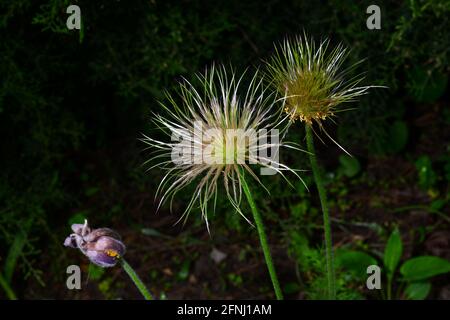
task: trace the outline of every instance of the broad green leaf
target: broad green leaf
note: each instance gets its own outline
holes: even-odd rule
[[[405,294],[408,299],[413,300],[424,300],[428,295],[431,289],[431,283],[429,282],[413,282],[408,285],[405,290]]]
[[[335,260],[336,266],[348,271],[358,278],[363,279],[367,278],[367,267],[371,265],[376,265],[377,263],[376,259],[369,255],[363,252],[351,250],[343,249],[337,249],[335,256]]]
[[[430,209],[433,210],[437,211],[442,209],[447,202],[445,199],[437,199],[433,201],[432,202],[430,205]]]
[[[342,155],[339,157],[339,161],[341,165],[341,169],[343,173],[344,174],[349,177],[352,177],[358,174],[361,168],[359,161],[355,158],[347,155]]]
[[[434,276],[445,273],[450,272],[450,261],[438,257],[432,256],[421,256],[414,258],[408,260],[401,266],[400,271],[404,279],[408,281],[415,281],[420,280],[427,279]]]
[[[402,242],[398,228],[396,228],[391,234],[389,238],[385,248],[383,261],[386,268],[389,276],[393,275],[402,255]]]

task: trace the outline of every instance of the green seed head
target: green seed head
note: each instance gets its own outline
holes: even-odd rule
[[[328,40],[323,41],[318,45],[311,39],[305,37],[298,37],[293,40],[285,40],[281,46],[276,48],[275,54],[268,63],[268,75],[272,84],[284,99],[284,111],[288,113],[292,120],[299,119],[309,124],[315,121],[319,123],[327,118],[335,114],[337,106],[344,102],[353,101],[355,97],[366,93],[370,87],[357,87],[362,77],[346,80],[345,76],[354,66],[347,69],[341,70],[342,63],[347,56],[348,52],[341,44],[330,50]]]

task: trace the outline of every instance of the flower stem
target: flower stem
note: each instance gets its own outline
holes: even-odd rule
[[[145,285],[131,266],[127,263],[125,259],[122,258],[121,261],[122,266],[125,271],[129,276],[140,292],[143,296],[145,300],[153,300],[153,298],[149,291],[146,287]]]
[[[241,170],[240,178],[243,189],[249,204],[251,208],[257,229],[259,237],[265,260],[271,279],[277,300],[284,300],[275,269],[269,247],[267,241],[267,237],[264,229],[264,225],[260,214],[254,201],[254,200],[244,176],[244,174]]]
[[[332,241],[331,228],[329,214],[329,208],[328,208],[326,192],[324,187],[323,182],[315,154],[314,141],[313,143],[312,125],[307,124],[305,127],[306,133],[307,146],[311,165],[315,181],[318,191],[323,214],[323,224],[325,236],[326,258],[328,290],[328,299],[336,299],[335,271],[334,266],[333,252]]]
[[[387,300],[391,300],[392,298],[392,276],[388,276],[387,279]]]

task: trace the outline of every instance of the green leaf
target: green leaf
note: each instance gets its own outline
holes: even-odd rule
[[[383,261],[388,273],[388,277],[393,275],[402,255],[402,242],[398,228],[396,228],[391,234],[389,238],[385,248]]]
[[[105,269],[101,267],[95,265],[91,263],[90,265],[89,263],[89,271],[88,269],[89,278],[93,280],[98,280],[102,277],[105,272]]]
[[[173,238],[167,235],[163,234],[157,230],[153,228],[142,228],[141,230],[142,234],[146,235],[147,236],[159,237],[162,238],[170,239]]]
[[[376,259],[369,255],[363,252],[351,250],[343,249],[337,249],[335,256],[335,260],[336,266],[341,268],[352,273],[356,277],[360,279],[365,279],[367,276],[367,267],[371,265],[376,265],[377,263]]]
[[[432,256],[421,256],[414,258],[408,260],[401,266],[400,271],[404,279],[408,281],[415,281],[420,280],[427,279],[434,276],[445,273],[450,272],[450,261],[438,257]]]
[[[1,286],[4,290],[8,299],[13,300],[17,300],[17,298],[14,292],[8,283],[3,277],[1,273],[0,274],[0,288]]]
[[[431,289],[431,283],[429,282],[413,282],[408,285],[405,290],[405,294],[408,299],[413,300],[424,300],[428,295]]]
[[[432,72],[431,70],[426,70],[421,67],[417,67],[407,72],[408,81],[407,85],[407,89],[409,94],[416,102],[423,103],[430,103],[435,101],[441,97],[445,92],[447,85],[448,80],[448,76],[444,74],[436,72]]]
[[[408,128],[405,122],[403,121],[396,121],[390,126],[389,130],[390,144],[388,150],[393,153],[397,153],[403,150],[407,143],[408,139]]]
[[[341,165],[341,166],[340,170],[348,177],[353,177],[358,174],[361,168],[359,161],[355,158],[347,155],[342,155],[339,157],[339,161]]]
[[[296,282],[289,282],[284,286],[283,291],[284,293],[289,295],[290,294],[294,294],[299,292],[301,288],[300,289],[300,285]]]
[[[447,202],[445,199],[437,199],[433,201],[432,202],[430,205],[430,209],[436,211],[441,210]]]
[[[30,218],[24,223],[23,228],[19,229],[9,250],[5,260],[4,272],[5,276],[5,281],[10,284],[15,270],[16,270],[16,266],[18,259],[22,253],[28,238],[28,234],[33,222],[32,218]]]
[[[85,190],[85,195],[88,197],[90,197],[94,195],[100,191],[101,190],[97,187],[90,187]]]
[[[181,269],[178,273],[177,278],[180,280],[186,280],[189,276],[190,265],[190,261],[189,260],[185,260],[182,265],[181,268]]]
[[[416,168],[418,172],[419,182],[419,187],[423,189],[423,190],[427,190],[431,188],[435,184],[437,177],[436,179],[436,174],[433,170],[431,162],[431,159],[426,155],[419,157],[417,161],[415,162]]]
[[[68,219],[68,223],[71,227],[72,224],[83,224],[88,215],[89,215],[89,211],[87,210],[82,210],[84,211],[80,211],[74,214]]]

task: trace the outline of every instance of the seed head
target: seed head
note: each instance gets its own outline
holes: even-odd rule
[[[215,206],[219,182],[223,182],[225,194],[235,209],[242,215],[240,208],[241,192],[241,172],[246,172],[262,185],[260,180],[250,166],[260,166],[262,175],[279,173],[284,176],[284,171],[294,171],[278,161],[279,148],[283,146],[295,147],[282,142],[280,135],[284,133],[283,124],[288,122],[288,117],[274,107],[275,101],[273,94],[266,95],[262,83],[256,71],[246,88],[242,84],[244,75],[238,78],[234,72],[228,73],[225,67],[213,67],[196,76],[197,86],[185,80],[181,82],[176,96],[167,94],[169,104],[161,104],[167,116],[155,115],[155,124],[173,139],[169,142],[160,141],[145,135],[143,139],[157,154],[146,162],[154,161],[158,162],[150,168],[159,167],[165,169],[166,173],[161,182],[157,191],[157,196],[161,196],[159,206],[170,197],[170,204],[176,194],[187,185],[196,181],[196,185],[190,201],[180,219],[186,216],[196,204],[201,210],[203,217],[208,227],[208,201],[213,200]]]
[[[318,45],[312,40],[303,35],[292,40],[286,39],[276,50],[275,54],[268,63],[268,75],[273,85],[280,94],[285,97],[284,106],[284,111],[290,115],[291,120],[299,120],[311,124],[315,121],[321,126],[322,121],[333,116],[340,111],[336,107],[344,102],[354,101],[356,97],[367,93],[370,86],[358,86],[363,78],[360,74],[354,78],[346,79],[347,74],[354,68],[356,64],[346,69],[342,69],[342,65],[348,54],[348,50],[341,45],[336,46],[333,50],[329,48],[329,40],[324,40]]]

